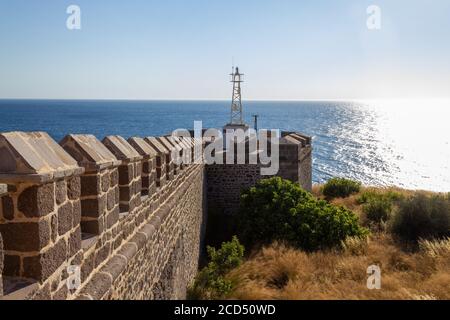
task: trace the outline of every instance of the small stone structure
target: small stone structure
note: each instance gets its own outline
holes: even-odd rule
[[[187,286],[191,284],[198,270],[198,264],[203,249],[207,215],[209,211],[226,216],[237,213],[240,190],[252,186],[261,178],[259,165],[204,165],[201,160],[203,140],[191,138],[163,137],[131,138],[127,140],[119,136],[108,136],[101,141],[91,135],[68,135],[58,144],[48,134],[41,132],[13,132],[0,134],[0,299],[44,299],[185,299]],[[284,133],[280,141],[280,176],[299,182],[306,189],[311,189],[311,138],[295,133]],[[177,164],[171,156],[176,155],[194,160],[191,164]]]

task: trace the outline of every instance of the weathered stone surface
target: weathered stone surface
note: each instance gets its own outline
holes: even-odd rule
[[[142,248],[145,244],[147,240],[146,236],[144,234],[140,233],[136,233],[132,238],[130,241],[136,243],[136,244],[138,248]]]
[[[117,204],[115,200],[116,200],[115,194],[115,190],[113,189],[112,189],[108,192],[107,197],[107,208],[108,210],[112,210],[115,206]]]
[[[14,216],[14,208],[13,199],[9,196],[4,196],[0,198],[2,203],[3,217],[7,220],[13,220]]]
[[[58,236],[58,214],[53,214],[55,215],[52,215],[50,220],[51,230],[51,239],[54,243],[55,242]]]
[[[119,256],[117,255],[113,257],[108,261],[108,263],[100,270],[103,272],[110,274],[113,280],[113,281],[117,279],[120,274],[124,271],[127,265],[127,261],[123,256]]]
[[[58,209],[58,233],[59,235],[63,235],[72,229],[73,213],[72,203],[68,202],[62,206]]]
[[[51,300],[51,289],[49,284],[47,284],[41,289],[36,291],[34,295],[33,295],[31,299],[33,300],[42,301]]]
[[[143,138],[137,137],[133,137],[128,139],[128,141],[139,154],[145,158],[152,158],[156,156],[157,155],[157,151],[148,144]]]
[[[95,254],[90,254],[84,261],[81,267],[81,278],[83,282],[84,282],[91,273],[93,271],[95,262]]]
[[[119,167],[119,184],[122,185],[126,185],[131,182],[134,178],[134,168],[132,164],[127,164],[129,165],[123,165]]]
[[[64,180],[61,180],[56,182],[56,187],[55,191],[56,199],[56,203],[59,205],[65,202],[67,193],[66,184]]]
[[[25,216],[30,217],[41,217],[53,212],[55,199],[54,194],[55,192],[53,183],[49,183],[41,186],[33,186],[26,189],[19,195],[18,202],[18,208]]]
[[[119,219],[119,207],[117,207],[117,208],[109,213],[106,218],[106,228],[109,229],[115,224],[116,224]]]
[[[16,277],[20,276],[20,257],[15,255],[5,255],[4,258],[4,266],[3,275],[7,276]]]
[[[102,298],[107,292],[111,286],[112,284],[112,280],[110,275],[105,273],[97,273],[92,279],[82,290],[80,294],[83,295],[88,295],[94,299],[94,300],[98,300]]]
[[[133,161],[141,160],[142,156],[121,136],[108,136],[103,139],[103,143],[116,157],[116,158],[120,160]]]
[[[69,245],[68,252],[68,257],[70,258],[76,255],[81,248],[81,228],[79,227],[69,236],[68,243],[68,247]]]
[[[135,243],[131,244],[125,244],[117,253],[127,258],[127,260],[131,260],[135,255],[136,254],[138,249]]]
[[[131,186],[121,186],[120,189],[120,201],[130,201],[134,194],[135,194],[133,185]]]
[[[0,233],[3,235],[4,249],[7,250],[25,252],[40,250],[48,244],[50,240],[50,224],[46,221],[39,221],[41,222],[19,223],[0,224]]]
[[[74,227],[80,224],[81,218],[81,201],[79,200],[73,202],[73,217],[72,226]]]
[[[81,204],[82,216],[89,217],[98,217],[104,213],[106,206],[106,196],[102,196],[102,197],[95,199],[85,199],[81,200]]]
[[[110,177],[109,173],[106,173],[102,175],[101,180],[101,188],[103,192],[107,192],[110,187]]]
[[[46,279],[54,273],[61,265],[66,260],[67,254],[67,248],[65,240],[61,239],[58,243],[51,247],[45,252],[36,256],[30,257],[25,257],[23,260],[23,272],[24,277],[32,278],[41,281]]]
[[[97,195],[101,193],[101,181],[99,176],[97,175],[84,175],[82,176],[81,177],[81,196],[93,196]]]
[[[113,169],[110,174],[110,186],[113,187],[118,185],[119,181],[119,174],[118,169]]]
[[[62,285],[60,289],[53,295],[52,299],[55,300],[65,300],[67,299],[68,291],[67,285]]]
[[[81,180],[79,176],[75,177],[73,177],[68,180],[67,187],[67,194],[70,200],[74,200],[78,199],[81,195]]]
[[[0,176],[8,174],[5,178],[13,181],[14,177],[10,175],[18,175],[23,182],[27,179],[34,179],[38,176],[41,181],[48,180],[53,178],[67,176],[76,173],[81,173],[81,170],[74,159],[67,154],[46,132],[31,132],[27,133],[21,132],[0,133],[0,159],[3,159],[0,163]]]
[[[81,221],[81,227],[83,231],[84,232],[90,234],[98,235],[102,233],[104,229],[103,220],[92,220],[88,221]]]
[[[157,153],[158,154],[168,154],[171,152],[157,139],[159,138],[153,137],[147,137],[144,139]]]
[[[97,252],[95,260],[95,266],[98,267],[102,262],[106,260],[110,253],[111,245],[111,243],[109,242],[105,243],[102,248]]]

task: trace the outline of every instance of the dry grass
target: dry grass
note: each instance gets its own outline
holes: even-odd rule
[[[422,241],[412,249],[404,244],[394,241],[391,235],[382,228],[376,230],[369,239],[365,240],[351,238],[342,243],[342,249],[309,253],[280,244],[274,244],[259,251],[248,259],[245,263],[226,276],[236,285],[229,299],[247,299],[251,300],[268,299],[306,300],[313,299],[350,299],[354,300],[365,299],[411,300],[434,299],[450,299],[450,240]],[[382,188],[362,187],[360,192],[345,198],[338,198],[331,200],[332,204],[345,206],[361,217],[361,222],[367,226],[362,207],[358,200],[363,193],[394,194],[407,198],[418,192],[394,187],[390,188]],[[380,266],[382,274],[380,290],[368,290],[367,285],[367,269],[371,264]],[[312,192],[314,196],[324,199],[321,191],[322,185],[314,185]],[[434,193],[423,191],[419,192],[429,195]]]
[[[425,241],[421,243],[421,250],[415,253],[406,253],[399,249],[388,235],[379,235],[373,237],[367,242],[360,243],[355,239],[348,240],[344,245],[345,250],[309,253],[287,247],[281,244],[275,244],[260,251],[237,269],[233,270],[228,276],[236,285],[229,299],[248,299],[252,300],[267,299],[285,299],[292,300],[317,299],[450,299],[450,240],[435,242]],[[380,265],[382,273],[382,288],[378,290],[369,290],[366,285],[367,279],[367,267],[374,264]]]

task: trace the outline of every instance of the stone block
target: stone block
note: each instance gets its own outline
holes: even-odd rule
[[[80,174],[83,170],[79,167],[74,159],[66,152],[45,132],[10,132],[0,134],[0,160],[0,178],[5,181],[12,182],[23,182],[32,181],[40,183],[75,174]]]
[[[1,197],[2,206],[3,216],[6,220],[13,220],[14,218],[14,205],[12,197],[8,196],[5,196]]]
[[[41,217],[46,215],[54,211],[55,196],[55,188],[53,183],[50,183],[38,186],[33,186],[26,189],[19,195],[18,200],[18,209],[27,217]]]
[[[82,216],[85,217],[98,217],[102,215],[105,211],[106,207],[106,197],[105,195],[95,199],[82,199],[81,202],[81,208]]]
[[[70,235],[68,239],[68,258],[70,258],[76,255],[81,248],[81,228],[79,227],[73,231]]]
[[[100,194],[101,194],[101,181],[99,175],[95,174],[96,175],[83,175],[79,178],[81,178],[81,196],[94,196]]]
[[[77,161],[79,166],[85,168],[86,172],[97,172],[104,169],[119,165],[121,162],[93,135],[72,134],[65,137],[59,144]]]
[[[67,194],[69,199],[72,200],[77,200],[81,195],[81,178],[78,176],[70,178],[69,178],[67,182]]]
[[[118,168],[119,174],[119,185],[126,185],[130,183],[134,178],[134,166],[131,164],[127,164],[129,165],[122,165]]]
[[[72,204],[69,202],[61,206],[58,210],[58,233],[59,235],[63,235],[72,229],[73,221],[73,209]]]
[[[107,136],[102,141],[105,146],[114,154],[117,159],[121,160],[134,162],[142,159],[142,156],[133,148],[131,144],[126,141],[123,137],[119,136]]]
[[[44,220],[37,222],[10,223],[6,224],[0,224],[0,232],[3,236],[4,250],[25,252],[38,251],[45,247],[50,242],[50,223]]]
[[[111,169],[110,176],[110,187],[113,187],[118,185],[119,181],[119,173],[117,168],[116,168],[112,170]]]
[[[107,192],[110,187],[110,176],[109,171],[101,176],[101,189],[103,192]]]
[[[66,261],[67,255],[67,246],[64,238],[60,240],[60,241],[43,253],[35,256],[23,258],[23,277],[30,278],[42,281],[46,280],[49,277]]]
[[[60,180],[56,182],[55,192],[56,204],[59,205],[65,202],[66,200],[67,194],[66,183],[64,180]]]

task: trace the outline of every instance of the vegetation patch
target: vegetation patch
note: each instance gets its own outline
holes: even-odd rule
[[[404,200],[399,203],[398,210],[393,219],[392,226],[392,232],[403,240],[416,242],[422,239],[430,239],[435,238],[439,239],[447,237],[450,237],[450,201],[448,196],[438,195],[429,196],[421,193],[417,194]]]
[[[188,291],[188,299],[220,299],[229,294],[233,287],[233,282],[225,278],[224,276],[233,269],[237,267],[242,263],[244,254],[244,246],[241,245],[237,237],[233,237],[232,241],[222,243],[221,248],[217,250],[211,246],[207,248],[209,259],[208,265],[200,271],[192,287]]]
[[[269,244],[275,241],[280,241],[288,243],[293,246],[309,251],[337,246],[348,237],[365,237],[368,232],[359,225],[357,216],[352,212],[340,206],[333,205],[323,200],[318,200],[308,192],[302,189],[299,185],[280,178],[271,178],[260,182],[254,187],[242,194],[238,226],[238,236],[249,248],[259,245]]]
[[[360,191],[361,183],[359,182],[344,178],[332,178],[324,185],[322,191],[325,196],[329,198],[335,198],[339,197],[344,198],[349,196]]]

